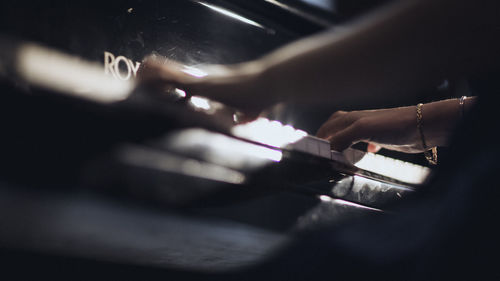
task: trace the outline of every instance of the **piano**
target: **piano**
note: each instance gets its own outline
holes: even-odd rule
[[[16,3],[2,11],[0,35],[0,72],[2,83],[2,119],[5,137],[1,142],[2,161],[0,172],[0,246],[4,257],[16,265],[16,257],[58,256],[199,272],[227,272],[254,265],[281,250],[298,234],[355,219],[360,216],[391,214],[391,205],[415,193],[431,172],[429,167],[351,148],[343,152],[332,151],[328,142],[310,135],[314,132],[299,122],[294,126],[285,118],[261,118],[248,123],[238,123],[238,111],[202,97],[191,96],[180,88],[159,93],[137,86],[134,80],[143,58],[149,55],[181,62],[186,72],[203,75],[203,65],[211,63],[235,63],[253,59],[286,43],[345,21],[384,1],[360,1],[367,3],[349,8],[344,1],[204,1],[175,0],[171,1],[125,1],[73,3]]]

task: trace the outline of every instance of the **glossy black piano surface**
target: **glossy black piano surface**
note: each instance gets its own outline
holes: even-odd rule
[[[104,76],[121,81],[133,80],[143,57],[151,55],[181,62],[191,71],[198,71],[197,66],[210,63],[236,63],[256,58],[288,42],[334,26],[384,1],[366,1],[352,9],[343,1],[332,2],[296,1],[171,1],[50,2],[28,3],[21,1],[9,3],[0,12],[0,32],[4,46],[1,56],[2,92],[0,107],[4,137],[1,142],[0,187],[0,244],[3,258],[34,257],[40,254],[186,270],[223,272],[253,265],[280,251],[296,234],[353,219],[361,215],[381,215],[394,202],[414,192],[417,186],[360,170],[349,164],[312,154],[307,150],[272,146],[236,136],[214,122],[207,113],[182,99],[160,98],[139,88],[125,101],[104,105],[18,80],[9,70],[9,48],[28,41],[99,64]],[[306,122],[297,126],[312,134],[315,129]],[[310,117],[321,121],[324,115]]]

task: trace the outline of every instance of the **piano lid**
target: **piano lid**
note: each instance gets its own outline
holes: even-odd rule
[[[125,70],[129,59],[133,66],[147,55],[158,55],[190,65],[205,63],[235,63],[253,59],[299,37],[295,31],[278,24],[273,20],[251,13],[243,9],[238,9],[222,1],[198,1],[176,0],[164,1],[152,0],[150,1],[88,1],[69,4],[65,1],[53,1],[50,6],[42,2],[33,3],[21,1],[13,3],[0,11],[0,33],[40,43],[94,61],[104,62],[105,52],[109,52],[116,58],[123,56],[119,68]]]

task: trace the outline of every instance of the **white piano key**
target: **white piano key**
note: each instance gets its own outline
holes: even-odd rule
[[[431,171],[429,168],[414,164],[394,159],[377,154],[370,153],[366,153],[362,159],[355,163],[353,163],[356,167],[401,181],[413,184],[419,184],[423,183]]]

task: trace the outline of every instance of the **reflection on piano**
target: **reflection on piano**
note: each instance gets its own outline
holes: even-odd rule
[[[330,23],[312,6],[301,3],[291,12],[276,1],[261,1],[254,6],[236,1],[175,1],[115,3],[119,8],[105,6],[101,15],[90,22],[87,18],[97,6],[83,8],[78,16],[86,19],[91,29],[102,24],[104,44],[84,50],[87,31],[77,24],[71,32],[82,31],[81,37],[72,37],[74,44],[64,45],[65,38],[55,42],[34,36],[19,23],[12,29],[3,29],[0,68],[4,81],[6,114],[12,114],[19,123],[5,128],[12,137],[3,141],[3,159],[0,193],[0,242],[2,247],[129,263],[207,271],[233,270],[256,263],[285,246],[294,234],[370,214],[384,215],[394,203],[415,192],[430,172],[429,168],[353,149],[342,152],[332,151],[329,143],[282,121],[261,118],[249,123],[237,123],[238,112],[222,104],[175,89],[160,93],[135,86],[134,75],[142,57],[151,54],[184,61],[186,71],[203,75],[203,63],[231,63],[250,59],[298,37],[320,30]],[[252,13],[269,6],[279,15],[300,19],[301,27],[285,26],[266,16],[251,18]],[[20,114],[17,110],[25,103],[30,112]],[[120,40],[109,40],[118,28]],[[209,35],[199,32],[189,24],[195,24]],[[62,5],[57,12],[65,13],[69,7]],[[49,21],[41,23],[51,29],[55,26]],[[35,148],[26,146],[27,142],[36,143]],[[42,9],[40,15],[53,11]],[[19,226],[18,221],[29,222]]]

